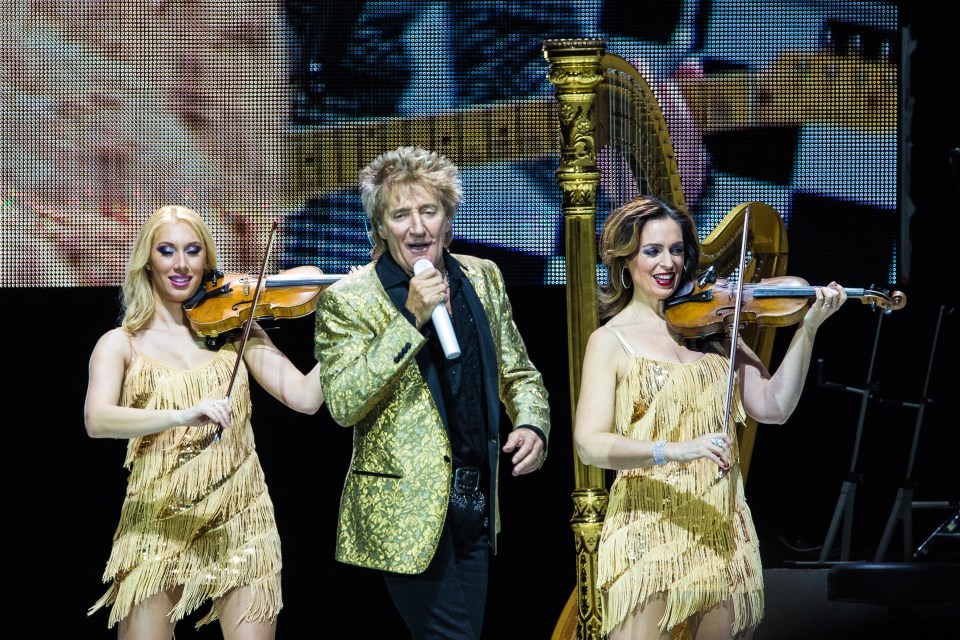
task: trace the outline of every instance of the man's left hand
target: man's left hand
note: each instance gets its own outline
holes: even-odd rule
[[[511,460],[514,465],[512,476],[518,476],[534,472],[542,466],[546,454],[543,442],[539,436],[532,430],[525,427],[519,427],[510,433],[505,444],[502,449],[505,453],[513,453]]]

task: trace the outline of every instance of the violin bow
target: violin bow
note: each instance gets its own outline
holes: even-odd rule
[[[237,356],[226,393],[226,399],[230,398],[238,370],[243,359],[244,350],[255,318],[255,313],[262,288],[266,268],[272,249],[278,224],[275,219],[271,226],[268,242],[259,273],[249,316],[245,321],[244,328],[237,350]],[[213,440],[219,442],[223,429],[222,425],[217,428]]]
[[[748,233],[750,217],[750,205],[748,204],[745,210],[740,258],[731,335],[731,347],[729,361],[728,383],[727,387],[724,418],[723,433],[728,435],[734,387],[736,360],[742,302],[743,283],[745,270],[748,240]],[[720,468],[719,477],[724,477],[724,470]]]

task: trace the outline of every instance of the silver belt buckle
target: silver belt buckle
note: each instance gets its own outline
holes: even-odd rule
[[[455,490],[462,494],[473,495],[479,493],[480,485],[480,469],[477,467],[460,467],[454,470],[453,482],[453,486]]]

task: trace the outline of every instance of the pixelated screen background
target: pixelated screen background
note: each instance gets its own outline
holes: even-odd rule
[[[898,199],[898,72],[902,50],[896,3],[837,1],[478,1],[444,2],[256,1],[237,3],[151,1],[127,3],[7,0],[0,25],[0,148],[3,154],[1,287],[118,286],[135,232],[152,209],[175,202],[199,210],[214,231],[223,270],[255,271],[264,259],[271,222],[279,222],[269,268],[278,270],[311,263],[332,274],[368,260],[370,247],[356,189],[357,171],[381,152],[407,143],[428,146],[449,155],[461,168],[465,188],[451,249],[495,259],[514,284],[564,284],[563,223],[557,182],[559,136],[542,41],[559,38],[599,38],[642,73],[660,100],[678,159],[686,198],[703,238],[734,205],[764,201],[782,214],[787,224],[793,272],[814,281],[835,279],[853,287],[894,283],[902,273],[902,221],[910,213]],[[612,202],[601,192],[597,228]]]
[[[127,483],[126,440],[90,438],[82,425],[91,349],[118,317],[118,287],[135,230],[153,209],[170,202],[192,206],[206,218],[215,234],[224,271],[258,270],[272,222],[280,221],[271,270],[312,263],[333,274],[368,259],[369,248],[356,191],[357,171],[383,150],[418,142],[450,154],[462,169],[466,191],[455,225],[454,250],[494,258],[505,273],[515,320],[551,396],[550,455],[541,472],[514,478],[501,458],[500,505],[504,526],[491,569],[484,638],[549,638],[582,570],[571,529],[575,475],[561,211],[553,95],[541,42],[555,38],[597,37],[643,72],[659,97],[677,151],[686,199],[704,236],[728,210],[741,202],[766,201],[786,218],[790,273],[818,285],[834,280],[850,288],[901,281],[909,304],[887,317],[851,300],[818,331],[802,400],[787,424],[760,426],[745,488],[758,533],[766,580],[789,562],[815,560],[824,547],[834,559],[849,532],[854,560],[872,559],[906,477],[919,501],[958,501],[954,367],[959,318],[952,289],[960,182],[957,5],[819,0],[392,2],[165,0],[0,0],[0,230],[0,287],[7,288],[7,334],[16,340],[6,391],[10,410],[5,471],[11,573],[14,637],[101,638],[109,635],[104,614],[84,615],[106,588],[100,583]],[[393,637],[404,627],[379,574],[335,561],[339,495],[351,463],[352,429],[339,428],[324,408],[313,416],[290,411],[258,385],[251,385],[257,444],[284,544],[283,636],[312,638],[331,621],[361,621],[367,637]],[[867,604],[879,621],[873,634],[847,602],[823,606],[827,591],[779,590],[770,579],[763,638],[840,638],[889,636],[888,608]],[[303,372],[314,366],[312,318],[267,326],[275,343]],[[952,512],[923,508],[912,512],[913,549],[926,539]],[[859,479],[852,522],[844,519],[832,546],[826,540],[831,523],[855,469]],[[913,609],[909,637],[952,637],[957,614],[934,633],[921,626],[922,610]],[[204,609],[178,627],[177,637],[222,638],[218,625],[191,628]],[[770,362],[778,362],[795,332],[783,328]],[[897,12],[916,37],[916,50],[901,38]],[[601,193],[598,227],[616,195]],[[901,521],[887,558],[900,558]],[[71,576],[57,582],[57,606],[50,605],[51,576]],[[322,582],[326,599],[318,610],[317,585]],[[908,221],[912,248],[901,242]]]

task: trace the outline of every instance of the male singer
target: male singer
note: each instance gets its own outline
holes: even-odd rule
[[[316,317],[316,353],[329,412],[340,425],[354,427],[353,454],[340,503],[336,560],[383,571],[388,591],[414,638],[479,639],[482,631],[490,553],[495,553],[498,530],[497,483],[500,448],[500,399],[514,426],[502,447],[517,476],[538,470],[544,461],[550,423],[547,392],[515,326],[502,275],[494,262],[448,252],[453,222],[462,191],[458,168],[445,157],[419,147],[403,147],[380,155],[360,172],[360,195],[369,225],[373,261],[324,290],[319,299]],[[453,338],[442,345],[438,332]]]

